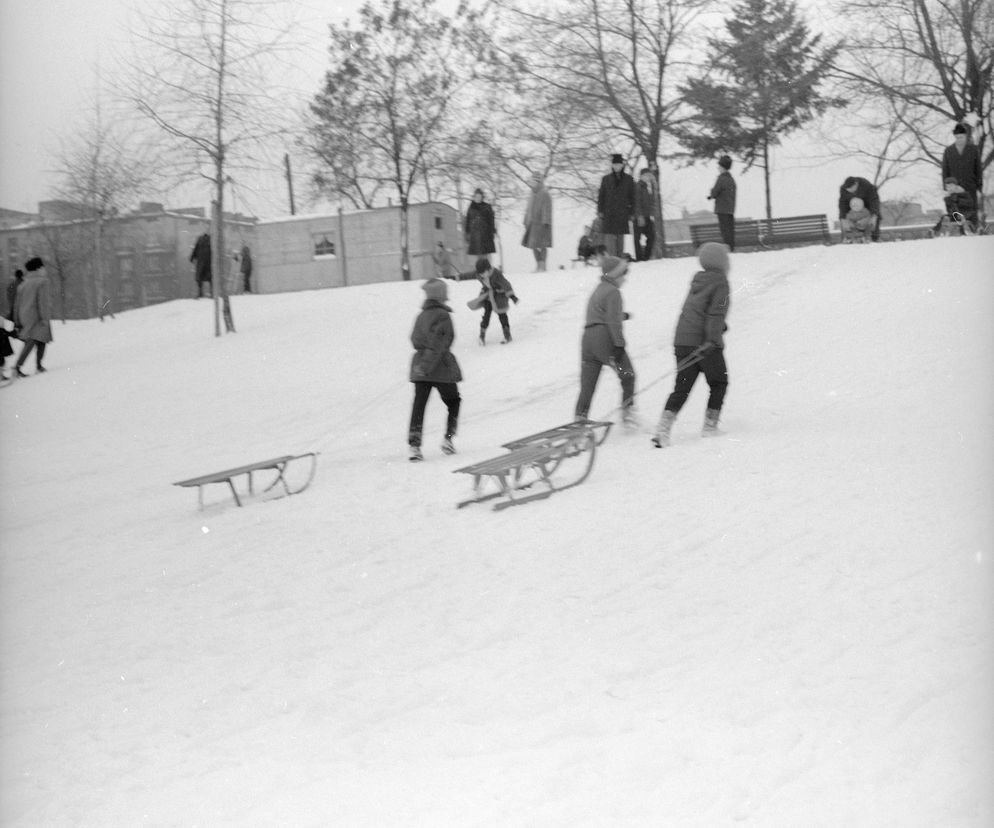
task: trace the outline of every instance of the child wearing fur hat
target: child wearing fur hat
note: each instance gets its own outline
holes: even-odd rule
[[[441,448],[444,454],[455,454],[452,438],[456,435],[461,399],[457,384],[463,379],[458,363],[450,349],[454,339],[454,329],[451,319],[451,310],[447,305],[447,286],[443,280],[435,278],[427,281],[423,286],[426,297],[411,334],[411,341],[415,350],[410,367],[410,380],[415,387],[408,437],[410,461],[419,461],[424,458],[421,447],[425,408],[432,388],[437,390],[447,409],[447,420],[445,434]]]
[[[601,261],[602,276],[600,282],[589,298],[581,344],[581,363],[580,390],[575,409],[575,419],[579,421],[587,419],[602,367],[609,366],[615,370],[621,381],[623,422],[629,429],[637,426],[634,408],[635,384],[635,372],[625,348],[626,343],[623,331],[623,321],[629,317],[624,311],[620,289],[626,279],[629,261],[613,256],[604,256]]]
[[[865,205],[862,199],[854,196],[849,203],[849,210],[842,224],[844,230],[852,232],[854,236],[865,241],[873,231],[876,222],[876,218]]]
[[[686,401],[699,374],[703,372],[710,389],[702,436],[715,436],[718,432],[717,424],[728,384],[727,368],[725,363],[723,334],[727,327],[725,323],[730,304],[728,276],[730,265],[727,246],[709,241],[700,247],[698,253],[701,270],[695,274],[677,323],[674,339],[674,351],[677,364],[677,373],[674,390],[668,397],[652,442],[658,449],[669,445],[672,425]]]

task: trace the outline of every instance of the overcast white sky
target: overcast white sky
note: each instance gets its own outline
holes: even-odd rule
[[[66,129],[71,129],[83,112],[82,104],[95,86],[96,66],[105,74],[112,65],[111,55],[125,44],[128,22],[139,11],[165,2],[161,0],[0,0],[0,181],[0,207],[34,212],[39,201],[50,198],[52,155]],[[773,192],[774,215],[833,212],[839,184],[848,173],[872,177],[872,170],[843,163],[826,164],[812,160],[802,138],[788,141],[777,155]],[[362,0],[296,0],[294,7],[301,24],[300,82],[306,96],[316,92],[324,69],[328,22],[354,15]],[[708,164],[685,170],[663,170],[663,192],[670,208],[709,209],[706,195],[716,171]],[[762,175],[755,171],[739,177],[739,216],[761,216],[764,212]],[[249,195],[233,208],[266,216],[285,211],[274,197],[250,202]],[[883,198],[924,192],[927,208],[929,178],[890,186]],[[187,197],[183,205],[206,206],[210,198],[205,194],[202,205]],[[273,172],[274,184],[279,180],[278,169]]]

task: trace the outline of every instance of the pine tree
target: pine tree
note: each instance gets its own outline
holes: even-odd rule
[[[823,96],[817,91],[840,47],[822,45],[821,35],[811,35],[793,0],[742,0],[726,23],[726,39],[709,39],[709,66],[703,74],[688,81],[680,90],[692,113],[677,131],[677,138],[693,159],[712,159],[723,152],[740,157],[746,169],[756,164],[764,170],[767,219],[773,217],[769,183],[771,148],[780,144],[781,139],[831,107],[844,105],[843,101]]]

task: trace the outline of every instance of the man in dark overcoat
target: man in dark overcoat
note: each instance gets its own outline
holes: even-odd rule
[[[205,283],[208,289],[208,295],[212,297],[212,256],[211,241],[209,233],[203,233],[197,240],[191,253],[190,261],[195,264],[195,279],[197,286],[197,298],[202,298]]]
[[[947,179],[954,178],[958,186],[962,187],[969,200],[975,205],[966,218],[975,228],[978,217],[977,209],[983,202],[980,154],[975,144],[970,141],[969,127],[959,122],[953,129],[954,143],[944,149],[942,164],[942,175],[944,187]]]
[[[629,234],[632,220],[635,212],[636,190],[634,179],[624,171],[625,163],[621,154],[613,154],[611,165],[613,170],[602,178],[598,195],[598,216],[603,224],[603,241],[608,255],[619,257],[624,255],[624,237]]]

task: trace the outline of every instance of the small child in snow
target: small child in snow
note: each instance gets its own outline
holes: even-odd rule
[[[703,372],[710,389],[702,436],[715,436],[718,432],[717,426],[728,383],[727,369],[725,364],[723,334],[727,329],[725,322],[730,304],[730,294],[727,276],[730,270],[728,248],[723,244],[708,241],[699,248],[698,255],[702,269],[695,274],[677,323],[674,339],[674,351],[677,367],[674,391],[669,395],[651,443],[660,449],[669,445],[672,425],[688,397],[699,374]]]
[[[623,422],[629,429],[637,426],[634,408],[635,384],[635,372],[625,348],[626,342],[623,331],[623,321],[629,317],[623,310],[623,302],[620,289],[624,283],[628,272],[629,260],[613,256],[604,256],[600,263],[602,274],[600,282],[589,298],[581,344],[581,363],[580,390],[573,415],[578,422],[587,419],[602,367],[609,366],[618,374],[621,385]]]
[[[857,236],[865,239],[869,236],[873,229],[875,221],[875,216],[866,208],[862,199],[858,197],[853,197],[849,203],[849,210],[845,218],[849,229]]]
[[[447,409],[447,420],[442,449],[445,454],[455,454],[452,438],[456,435],[461,399],[457,385],[462,379],[460,368],[450,349],[454,339],[454,329],[451,319],[451,310],[447,305],[447,286],[443,280],[435,278],[427,281],[423,286],[426,297],[411,334],[411,341],[415,350],[410,369],[410,380],[415,387],[408,437],[411,461],[423,460],[421,447],[425,408],[432,388],[436,388]]]
[[[963,225],[968,222],[976,221],[976,206],[974,201],[964,188],[960,186],[956,177],[947,177],[944,182],[944,188],[945,192],[944,203],[948,216],[957,224],[961,226],[961,233],[965,233],[966,229]]]
[[[509,307],[508,300],[512,300],[516,305],[519,301],[511,285],[499,268],[493,268],[487,259],[481,257],[476,264],[476,273],[481,285],[481,293],[467,304],[473,309],[483,308],[484,312],[481,322],[479,334],[479,344],[485,345],[486,333],[495,309],[503,331],[502,344],[511,343],[511,334],[507,312]]]

